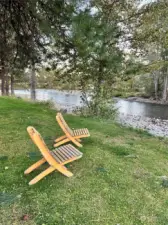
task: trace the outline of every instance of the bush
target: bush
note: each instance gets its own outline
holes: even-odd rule
[[[117,109],[114,106],[114,105],[113,101],[108,101],[99,102],[99,104],[97,105],[95,105],[95,102],[91,101],[86,106],[86,104],[82,107],[79,108],[75,110],[75,113],[78,113],[85,117],[92,117],[102,119],[113,119],[115,118],[117,113]]]

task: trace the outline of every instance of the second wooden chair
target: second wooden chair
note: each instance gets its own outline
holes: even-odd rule
[[[90,134],[87,128],[78,129],[72,130],[68,125],[64,119],[61,113],[57,113],[56,118],[57,121],[59,125],[64,133],[64,135],[56,139],[55,140],[56,144],[55,142],[54,147],[57,147],[68,142],[72,142],[73,143],[79,147],[82,147],[82,144],[80,143],[82,138],[85,138],[90,136]]]

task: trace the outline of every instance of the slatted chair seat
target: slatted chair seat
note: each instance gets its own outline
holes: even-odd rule
[[[56,139],[55,140],[56,144],[55,142],[54,147],[57,147],[68,142],[72,142],[79,147],[82,147],[81,140],[81,138],[85,138],[90,136],[90,134],[87,128],[78,129],[74,129],[74,130],[70,128],[64,119],[61,113],[57,113],[56,118],[57,121],[62,130],[63,130],[64,134],[64,135]]]
[[[52,151],[50,151],[51,154],[57,162],[64,165],[64,164],[69,162],[73,160],[73,161],[82,157],[83,154],[73,146],[70,144],[66,145],[65,145],[58,148]]]
[[[89,132],[87,128],[82,128],[84,129],[79,129],[73,130],[73,136],[90,136]]]
[[[43,158],[38,161],[28,168],[28,169],[23,173],[28,174],[43,164],[43,163],[48,162],[49,166],[47,169],[42,172],[29,182],[29,186],[36,183],[43,178],[52,172],[56,170],[57,170],[66,176],[69,177],[73,176],[73,175],[64,165],[68,163],[78,159],[82,157],[83,154],[73,146],[70,144],[63,146],[60,147],[52,151],[49,150],[41,136],[37,131],[36,129],[32,127],[28,127],[27,130],[32,140],[37,146],[42,154]]]

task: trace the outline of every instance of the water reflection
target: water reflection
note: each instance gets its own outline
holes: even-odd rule
[[[116,104],[116,105],[119,109],[120,114],[121,113],[133,115],[138,115],[144,117],[159,118],[164,119],[168,119],[168,106],[166,105],[155,104],[149,103],[136,102],[132,101],[128,101],[120,99]]]
[[[55,106],[57,107],[69,109],[74,109],[72,108],[78,107],[82,105],[80,95],[81,97],[81,93],[78,91],[66,92],[68,91],[61,91],[49,89],[37,89],[36,92],[36,96],[37,100],[44,101],[52,101]],[[30,91],[28,90],[15,90],[15,95],[19,97],[28,98],[30,98]]]
[[[158,104],[144,103],[132,101],[127,101],[122,99],[118,99],[116,103],[116,107],[118,108],[120,113],[128,114],[133,115],[138,115],[144,117],[159,118],[164,119],[168,119],[168,106]],[[62,108],[70,110],[76,107],[78,107],[82,105],[80,95],[81,97],[81,93],[78,91],[69,92],[63,91],[54,90],[46,89],[37,89],[36,94],[37,100],[44,101],[45,101],[49,100],[53,102],[56,107]],[[19,96],[25,98],[29,98],[30,96],[30,91],[26,90],[16,90],[15,92],[16,96]]]

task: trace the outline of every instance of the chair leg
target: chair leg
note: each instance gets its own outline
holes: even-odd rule
[[[79,147],[84,147],[76,140],[78,139],[72,138],[71,137],[71,141]]]
[[[73,174],[69,171],[68,170],[65,166],[61,165],[60,165],[56,167],[51,166],[47,169],[38,175],[28,183],[30,184],[28,185],[32,185],[36,183],[49,174],[55,170],[57,170],[66,176],[69,177],[73,176]]]
[[[51,166],[50,167],[38,175],[33,179],[29,182],[29,185],[32,185],[36,183],[43,178],[55,170],[55,168]]]
[[[64,139],[64,140],[54,144],[54,147],[57,147],[65,143],[71,141],[69,140],[71,139],[68,138]]]
[[[57,166],[54,168],[59,171],[61,173],[68,177],[74,176],[72,175],[74,174],[70,172],[65,166],[61,165]]]
[[[82,140],[78,138],[75,139],[79,142],[82,142]]]
[[[66,138],[66,135],[60,137],[56,139],[55,138],[55,142],[57,142],[61,141]]]
[[[42,164],[46,162],[46,160],[47,159],[43,158],[31,166],[26,170],[25,170],[24,174],[28,174],[34,170],[35,169],[42,165]]]

